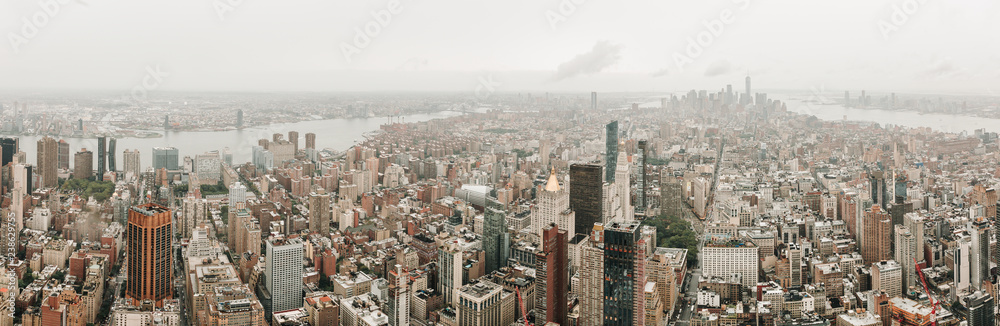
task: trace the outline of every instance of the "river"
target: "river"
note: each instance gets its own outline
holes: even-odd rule
[[[888,125],[895,125],[913,128],[924,127],[939,131],[959,133],[964,131],[971,134],[977,129],[984,129],[990,132],[1000,132],[1000,119],[986,118],[958,115],[928,113],[923,114],[913,111],[846,108],[839,104],[820,104],[794,97],[790,97],[781,100],[787,104],[788,111],[803,114],[816,116],[820,120],[834,121],[841,120],[875,122],[883,126]]]
[[[273,133],[282,133],[286,138],[289,131],[299,131],[299,148],[305,147],[305,133],[316,133],[316,149],[330,148],[336,151],[342,151],[362,140],[364,134],[379,129],[380,125],[387,123],[387,117],[371,117],[304,121],[300,122],[276,124],[228,131],[166,131],[160,138],[118,138],[116,145],[116,157],[117,169],[121,170],[123,163],[122,152],[127,149],[137,149],[141,152],[140,164],[144,170],[152,165],[152,147],[175,147],[179,150],[180,165],[184,156],[192,156],[214,150],[222,150],[228,146],[233,156],[233,163],[240,163],[250,161],[253,146],[257,145],[259,139],[272,139]],[[97,165],[96,159],[97,145],[97,138],[61,138],[70,144],[70,165],[74,165],[72,155],[83,147],[95,153],[95,169]],[[36,164],[36,153],[37,141],[44,136],[31,135],[18,137],[20,150],[25,152],[29,163]],[[402,122],[419,122],[456,116],[463,114],[455,111],[441,111],[432,113],[407,115],[402,117]]]

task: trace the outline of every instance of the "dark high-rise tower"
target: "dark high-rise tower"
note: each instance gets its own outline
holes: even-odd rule
[[[165,115],[163,125],[164,130],[169,130],[170,128],[169,115]]]
[[[299,137],[299,133],[296,131],[289,131],[288,134],[288,141],[290,141],[293,145],[293,153],[297,153],[299,148],[298,141]]]
[[[244,124],[244,111],[241,109],[240,108],[237,112],[236,123],[236,127],[238,128],[242,128]]]
[[[869,173],[869,180],[871,193],[871,197],[873,204],[885,207],[890,203],[888,197],[888,192],[886,188],[886,181],[883,171],[874,171]]]
[[[172,298],[172,246],[171,213],[170,209],[156,204],[149,203],[131,208],[128,213],[128,225],[126,230],[128,267],[127,284],[125,288],[125,297],[132,300],[135,305],[144,300],[149,300],[159,307],[163,305],[163,300]]]
[[[574,164],[570,166],[570,207],[575,213],[575,223],[574,234],[588,234],[594,228],[594,223],[603,222],[602,216],[603,212],[603,200],[602,196],[603,188],[603,181],[602,166],[595,164]]]
[[[19,142],[18,138],[12,137],[10,138],[0,138],[0,156],[2,156],[2,165],[5,166],[13,161],[13,157],[19,150]]]
[[[315,149],[315,143],[316,137],[315,133],[306,133],[305,136],[305,148],[308,149]]]
[[[968,326],[993,326],[994,324],[995,316],[993,312],[994,308],[994,301],[988,293],[981,291],[976,291],[976,292],[961,299],[961,301],[968,311]]]
[[[509,248],[509,236],[506,225],[506,215],[501,203],[494,198],[487,197],[484,217],[483,244],[483,248],[485,252],[486,274],[491,273],[506,265],[507,257],[507,251]]]
[[[606,126],[606,142],[605,165],[605,181],[610,183],[615,181],[615,176],[618,153],[618,145],[619,137],[618,120],[610,122]]]
[[[541,284],[536,289],[536,303],[535,307],[538,312],[535,316],[542,316],[546,322],[552,322],[562,325],[567,325],[567,278],[568,274],[567,267],[567,231],[559,228],[554,222],[543,230],[542,237],[543,248],[536,255],[536,280]]]
[[[647,183],[646,170],[647,144],[647,140],[640,140],[638,143],[638,148],[641,155],[640,161],[639,176],[637,181],[639,189],[639,202],[636,206],[637,211],[645,212],[646,207],[648,206],[646,194]]]
[[[37,172],[39,174],[41,181],[40,187],[56,187],[58,184],[57,172],[58,168],[59,143],[53,138],[47,136],[37,141],[37,159],[36,163],[38,167]]]
[[[641,232],[637,220],[626,223],[613,223],[604,230],[605,239],[604,260],[604,325],[609,326],[632,326],[636,318],[644,318],[643,311],[636,311],[634,304],[638,300],[645,300],[636,296],[638,271],[636,269],[637,261],[640,257],[638,246]]]
[[[103,181],[104,174],[106,170],[107,149],[106,148],[106,137],[102,136],[98,136],[98,162],[96,180]]]
[[[116,166],[116,159],[115,155],[116,151],[116,138],[109,138],[108,149],[107,154],[108,170],[113,172],[117,171]]]

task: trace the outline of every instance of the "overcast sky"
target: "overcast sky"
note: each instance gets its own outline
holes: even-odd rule
[[[683,0],[617,1],[595,0],[401,0],[394,1],[204,0],[142,1],[81,0],[10,0],[0,2],[0,31],[4,36],[0,49],[0,89],[92,89],[128,91],[147,78],[151,90],[270,91],[472,91],[484,83],[500,91],[675,91],[740,85],[748,70],[758,88],[981,93],[1000,92],[1000,0],[729,0],[719,1]],[[59,5],[57,13],[41,5],[47,1]],[[369,30],[367,45],[357,31]]]

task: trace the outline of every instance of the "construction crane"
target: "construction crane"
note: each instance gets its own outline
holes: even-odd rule
[[[516,294],[518,299],[520,308],[522,311],[524,322],[524,326],[532,326],[532,325],[528,323],[527,311],[519,290],[519,287],[515,287]]]
[[[936,319],[936,312],[939,302],[935,301],[929,290],[926,282],[925,277],[918,263],[914,257],[914,262],[917,273],[919,276],[926,294],[927,294],[931,304],[931,317],[930,315],[931,322],[931,326],[937,326]]]

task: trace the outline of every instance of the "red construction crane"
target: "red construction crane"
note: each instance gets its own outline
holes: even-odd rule
[[[518,287],[515,287],[516,294],[518,299],[520,308],[522,311],[525,326],[531,326],[528,322],[528,320],[526,308],[522,298]]]
[[[914,262],[917,273],[919,276],[926,294],[930,301],[932,310],[931,311],[931,326],[937,326],[936,319],[936,312],[939,302],[935,301],[928,288],[924,275],[921,270],[919,264],[914,257]]]

